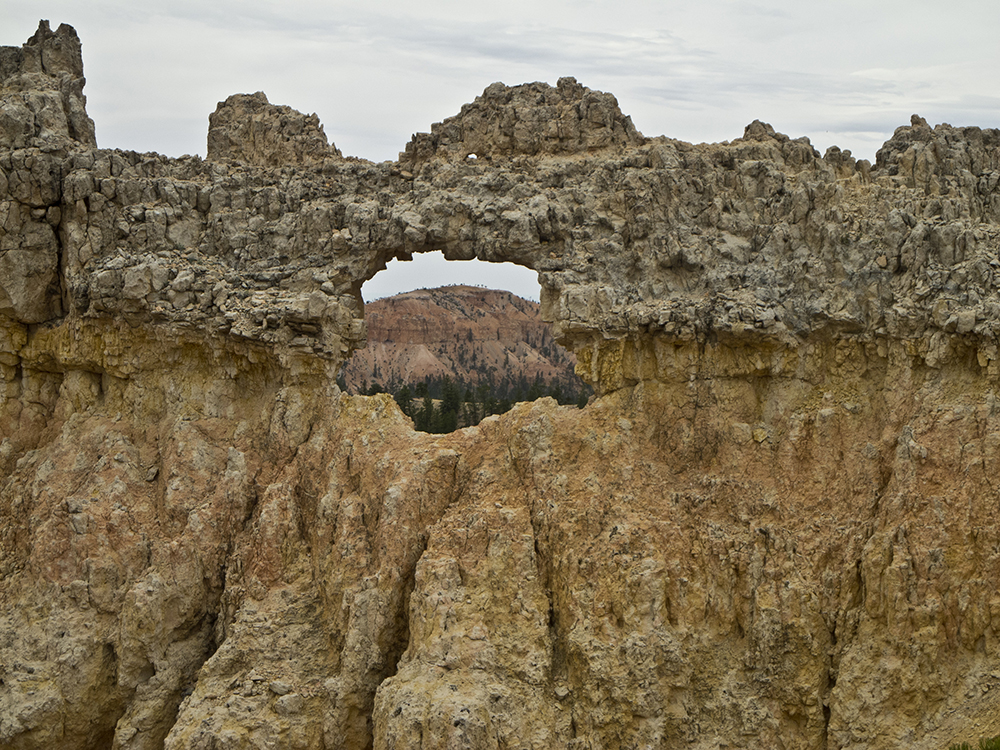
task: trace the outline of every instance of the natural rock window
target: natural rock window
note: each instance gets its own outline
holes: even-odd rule
[[[445,261],[440,252],[414,256],[414,261],[391,261],[387,268],[364,286],[368,347],[356,351],[341,373],[341,388],[355,394],[391,393],[418,429],[429,432],[445,432],[478,423],[483,417],[508,411],[514,403],[551,395],[563,404],[585,404],[591,392],[574,373],[575,357],[555,342],[548,324],[541,320],[535,272],[509,263]]]

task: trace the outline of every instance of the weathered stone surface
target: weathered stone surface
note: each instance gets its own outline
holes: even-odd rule
[[[48,21],[41,21],[35,34],[21,47],[0,47],[0,148],[11,149],[39,146],[63,145],[67,140],[88,146],[96,146],[93,122],[86,113],[85,106],[83,66],[80,40],[72,27],[62,23],[55,32],[51,31]]]
[[[509,87],[497,82],[490,86],[472,103],[463,106],[459,114],[433,126],[430,134],[416,134],[400,157],[400,162],[414,165],[436,156],[450,158],[501,158],[519,155],[570,154],[641,145],[645,140],[628,117],[622,114],[613,95],[588,90],[571,77],[563,77],[554,88],[542,82]]]
[[[341,152],[329,144],[316,114],[306,116],[286,106],[271,105],[262,91],[251,95],[241,94],[232,95],[224,102],[220,102],[215,112],[210,115],[207,148],[207,159],[212,160],[228,159],[257,166],[272,167],[318,164],[327,159],[341,156]]]
[[[450,123],[416,139],[398,164],[334,158],[263,168],[253,154],[306,154],[273,146],[212,162],[97,149],[83,137],[17,131],[0,152],[0,629],[0,746],[16,748],[476,747],[933,748],[996,733],[1000,691],[997,367],[1000,137],[997,132],[914,122],[898,130],[871,165],[835,148],[823,155],[757,121],[732,143],[698,145],[638,136],[608,97],[568,82],[492,88]],[[447,436],[417,434],[389,397],[346,397],[333,384],[339,367],[365,337],[359,286],[392,259],[438,248],[449,257],[515,261],[539,271],[544,313],[600,396],[582,412],[543,399]],[[22,75],[29,52],[3,50],[4,82]],[[547,118],[561,124],[554,135],[524,129]]]
[[[0,252],[0,314],[28,323],[38,323],[57,317],[60,312],[60,297],[58,287],[58,242],[51,226],[46,223],[27,220],[22,223],[10,243],[11,247]]]

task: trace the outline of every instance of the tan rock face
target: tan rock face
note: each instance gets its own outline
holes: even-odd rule
[[[267,169],[254,161],[171,159],[98,149],[68,128],[55,140],[14,128],[0,155],[0,746],[14,748],[474,747],[935,748],[997,732],[998,664],[997,363],[998,133],[915,121],[897,131],[871,166],[835,149],[824,156],[756,121],[732,143],[698,146],[635,134],[609,97],[563,81],[559,86],[495,87],[431,136],[420,136],[398,165],[337,158]],[[346,397],[333,384],[339,366],[366,338],[358,289],[390,259],[437,248],[452,258],[516,261],[540,271],[544,314],[601,395],[582,412],[542,400],[446,436],[417,434],[389,397]],[[67,27],[0,52],[5,94],[37,73],[39,92],[83,71],[54,54],[50,73],[26,68],[32,48],[76,38]],[[531,133],[544,116],[560,124],[554,135]]]

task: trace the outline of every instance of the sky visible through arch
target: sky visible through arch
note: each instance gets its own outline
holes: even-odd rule
[[[364,284],[361,291],[365,303],[403,292],[421,288],[430,288],[460,284],[507,290],[521,297],[538,302],[540,289],[535,271],[510,263],[490,263],[477,260],[463,261],[446,260],[440,250],[435,252],[415,254],[412,261],[391,260],[386,268]]]

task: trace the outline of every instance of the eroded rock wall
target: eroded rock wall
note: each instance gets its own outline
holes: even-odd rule
[[[387,165],[313,152],[319,123],[250,97],[227,99],[213,122],[237,122],[225,109],[253,105],[256,125],[226,130],[231,145],[206,160],[96,149],[85,128],[20,128],[0,153],[0,519],[0,746],[15,748],[475,747],[930,748],[998,732],[997,464],[997,291],[1000,135],[914,120],[880,150],[874,166],[833,148],[825,156],[757,121],[732,143],[697,145],[639,135],[608,96],[565,79],[557,85],[495,86]],[[600,395],[582,412],[542,400],[447,436],[417,434],[389,397],[347,397],[334,386],[337,369],[365,337],[359,286],[391,260],[437,248],[451,258],[515,261],[539,271],[545,314]],[[25,62],[55,39],[69,60],[29,73],[42,93],[83,78],[75,32],[44,26],[24,47],[1,49],[3,102],[25,100]]]
[[[549,326],[539,319],[539,303],[523,299],[509,292],[461,285],[429,289],[418,289],[366,304],[367,348],[356,351],[341,373],[345,389],[352,393],[367,393],[369,384],[382,386],[387,392],[397,392],[405,384],[411,389],[428,378],[448,377],[474,388],[478,385],[512,393],[519,389],[523,396],[538,379],[540,387],[557,387],[567,394],[580,390],[580,381],[574,376],[575,362],[563,347],[555,345]]]

